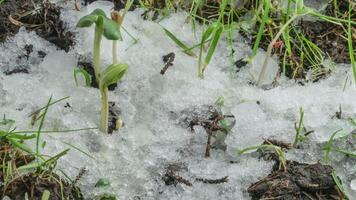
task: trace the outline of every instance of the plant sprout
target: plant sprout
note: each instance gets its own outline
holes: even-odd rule
[[[304,140],[304,137],[300,135],[302,130],[304,126],[304,112],[303,108],[300,108],[300,117],[299,121],[298,126],[297,125],[295,129],[296,131],[296,135],[293,142],[293,147],[296,147],[298,142]]]
[[[108,85],[115,83],[121,79],[127,70],[128,66],[127,64],[122,64],[116,63],[117,61],[116,55],[113,55],[113,59],[114,63],[109,66],[104,70],[101,70],[100,61],[100,47],[101,43],[102,35],[109,40],[113,40],[113,41],[121,39],[120,28],[121,23],[118,23],[106,17],[105,13],[100,9],[96,9],[90,14],[85,16],[78,21],[77,27],[81,28],[85,27],[89,27],[95,24],[94,48],[93,49],[93,64],[96,82],[98,83],[102,101],[101,112],[101,120],[99,130],[105,133],[109,132],[108,131],[108,117],[109,113],[108,92]],[[116,54],[116,48],[112,52]]]
[[[275,145],[269,144],[261,144],[263,145],[254,146],[245,148],[245,149],[239,151],[239,154],[243,154],[249,151],[260,149],[265,149],[267,148],[275,150],[279,158],[279,169],[283,169],[285,171],[287,170],[286,165],[286,159],[285,154],[281,147]]]

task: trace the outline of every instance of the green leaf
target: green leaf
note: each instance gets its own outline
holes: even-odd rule
[[[104,11],[100,9],[96,9],[90,14],[93,15],[94,15],[106,17],[106,15]]]
[[[85,83],[88,88],[91,85],[92,81],[90,74],[85,70],[82,68],[75,68],[74,71],[74,79],[77,87],[78,85],[77,75],[80,74],[85,78]]]
[[[220,39],[221,35],[223,31],[223,27],[220,23],[219,26],[217,26],[215,31],[214,32],[213,39],[209,48],[207,55],[205,59],[205,65],[208,65],[209,64],[214,53],[216,49],[218,43]]]
[[[104,31],[103,32],[104,37],[105,37],[109,40],[122,40],[121,34],[120,31],[120,25],[114,21],[105,17],[103,17],[103,27]]]
[[[81,18],[77,24],[77,27],[83,28],[84,27],[89,27],[94,23],[96,23],[98,26],[98,22],[100,25],[100,21],[99,19],[103,17],[106,18],[106,15],[104,11],[100,9],[95,9],[92,13]]]
[[[183,42],[179,39],[171,32],[168,29],[164,28],[163,28],[167,36],[181,48],[185,51],[183,52],[190,56],[194,56],[194,57],[196,56],[194,52]]]
[[[24,144],[12,138],[7,138],[8,140],[11,144],[12,145],[15,147],[20,149],[30,154],[32,154],[33,153],[31,149],[31,148]]]
[[[95,185],[95,187],[107,187],[111,185],[109,184],[111,184],[109,180],[104,178],[100,178]]]
[[[128,66],[127,64],[113,64],[108,67],[102,72],[101,82],[102,87],[106,87],[118,81],[123,77],[127,70]]]
[[[91,15],[87,15],[81,18],[77,24],[76,26],[80,28],[86,27],[90,27],[92,24],[97,22],[98,16],[96,15],[89,14]]]

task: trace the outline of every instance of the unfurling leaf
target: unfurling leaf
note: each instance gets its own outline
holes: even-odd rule
[[[121,40],[120,25],[114,21],[108,18],[104,17],[103,18],[103,30],[104,28],[103,35],[109,40]]]
[[[98,23],[99,16],[106,18],[105,12],[103,10],[99,9],[95,9],[92,13],[81,18],[77,24],[77,27],[81,27],[79,28],[85,27],[89,27],[94,23]]]
[[[102,72],[101,83],[101,87],[107,87],[107,86],[112,84],[115,83],[121,79],[127,70],[128,66],[127,64],[113,64],[108,67]]]
[[[97,22],[98,17],[99,16],[95,15],[90,14],[90,15],[85,16],[79,20],[79,21],[76,26],[81,28],[84,27],[90,27],[92,24]]]
[[[78,82],[77,78],[78,74],[80,74],[85,78],[85,82],[86,86],[90,87],[88,86],[90,86],[92,82],[90,74],[85,70],[82,68],[78,68],[74,69],[74,78],[76,85],[77,86],[78,86]]]

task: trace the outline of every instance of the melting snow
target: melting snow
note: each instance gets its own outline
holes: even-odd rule
[[[278,87],[267,90],[260,89],[250,84],[252,79],[249,72],[250,64],[243,68],[235,75],[235,67],[231,64],[228,41],[222,40],[212,61],[206,71],[204,80],[197,77],[197,59],[186,55],[165,35],[161,26],[165,27],[189,44],[197,44],[190,24],[186,24],[186,13],[180,12],[162,20],[159,24],[141,19],[142,10],[137,10],[128,14],[124,22],[125,29],[140,40],[135,45],[125,32],[123,42],[119,42],[119,60],[129,64],[129,70],[117,89],[110,93],[110,99],[119,103],[125,125],[123,129],[113,135],[105,135],[95,130],[71,133],[44,134],[42,139],[47,141],[47,146],[42,151],[49,154],[54,154],[68,147],[63,142],[68,142],[89,153],[94,159],[72,149],[69,154],[60,160],[59,167],[74,178],[82,166],[88,169],[88,173],[80,182],[85,196],[89,198],[104,191],[114,193],[121,199],[249,199],[246,189],[250,184],[267,175],[271,169],[273,163],[262,161],[248,156],[238,157],[237,150],[253,145],[260,144],[264,138],[273,137],[290,142],[294,136],[294,123],[298,121],[300,106],[305,109],[305,126],[314,132],[309,139],[314,142],[325,142],[334,131],[341,129],[344,134],[350,133],[355,127],[348,119],[356,117],[356,89],[349,65],[338,65],[331,76],[316,83],[308,83],[302,86],[281,76]],[[47,54],[43,61],[34,61],[29,63],[30,74],[15,74],[7,76],[0,72],[0,114],[16,120],[17,130],[27,130],[31,128],[29,114],[46,103],[52,94],[55,100],[69,95],[70,98],[51,107],[46,120],[45,129],[58,130],[93,127],[97,127],[99,120],[100,98],[99,90],[81,86],[76,88],[73,77],[73,69],[77,64],[77,53],[90,56],[92,47],[93,29],[74,29],[75,23],[78,19],[96,8],[100,8],[109,13],[112,4],[104,2],[95,2],[81,11],[67,10],[63,12],[63,18],[68,22],[71,29],[78,31],[77,45],[68,53],[60,51],[34,34],[21,31],[6,43],[0,44],[1,70],[12,67],[16,53],[27,44],[33,44],[35,50],[44,50]],[[225,98],[224,113],[233,113],[236,117],[236,124],[225,140],[228,146],[227,152],[212,150],[210,158],[204,158],[206,135],[204,131],[199,129],[192,133],[178,125],[171,115],[194,105],[211,104],[221,96]],[[192,187],[182,185],[166,186],[162,180],[165,167],[171,163],[182,165],[184,169],[178,174],[192,181],[194,177],[217,178],[230,176],[228,184],[212,185],[195,182]],[[343,182],[350,196],[355,196],[355,176],[356,166],[345,163],[337,172],[342,177],[354,177]],[[248,55],[251,49],[238,34],[234,43],[235,54],[233,60],[237,60]],[[174,66],[170,67],[164,76],[159,73],[163,67],[162,56],[175,51]],[[102,65],[107,66],[111,61],[111,43],[104,40],[102,48]],[[109,179],[111,183],[110,188],[105,190],[94,188],[96,181],[103,177]],[[317,162],[322,158],[318,155],[313,153],[306,162]],[[334,116],[340,104],[342,108],[342,118],[337,120]],[[287,157],[298,158],[298,152],[289,152]],[[264,54],[258,54],[256,60],[264,60]],[[229,161],[238,159],[232,165]],[[67,102],[72,107],[64,107]]]

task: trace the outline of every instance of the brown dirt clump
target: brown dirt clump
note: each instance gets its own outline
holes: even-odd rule
[[[54,44],[61,49],[68,51],[70,47],[74,44],[74,34],[66,29],[64,22],[60,18],[61,11],[59,7],[51,3],[47,0],[44,1],[40,0],[24,0],[20,1],[16,0],[5,0],[0,7],[0,42],[4,42],[7,37],[15,35],[21,27],[25,28],[29,31],[34,31],[41,37],[45,39]]]

